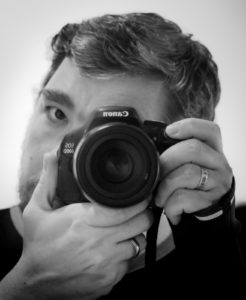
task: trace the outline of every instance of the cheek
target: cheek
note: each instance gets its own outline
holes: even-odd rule
[[[42,171],[42,162],[44,153],[43,152],[39,147],[28,147],[23,153],[23,159],[24,169],[28,172],[30,176],[34,176]]]
[[[43,158],[44,154],[58,148],[61,141],[61,137],[57,138],[55,134],[45,129],[41,130],[33,130],[29,128],[26,135],[23,145],[22,153],[21,166],[21,172],[24,177],[28,179],[31,178],[39,178],[40,174],[42,170],[43,162]],[[36,124],[33,128],[40,128]]]
[[[24,144],[23,149],[21,164],[21,170],[22,176],[23,176],[28,179],[32,178],[33,177],[39,177],[40,173],[41,173],[42,167],[43,156],[45,152],[43,147],[42,144],[37,143],[37,140],[29,137],[30,138],[26,139]]]

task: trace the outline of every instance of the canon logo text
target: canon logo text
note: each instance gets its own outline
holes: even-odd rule
[[[129,112],[127,111],[106,111],[104,112],[103,113],[103,117],[127,117],[129,116]]]

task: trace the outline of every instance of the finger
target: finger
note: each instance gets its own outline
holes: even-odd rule
[[[151,226],[153,222],[153,215],[151,211],[149,210],[145,210],[145,211],[138,215],[134,217],[130,220],[124,223],[113,228],[112,229],[112,239],[117,242],[122,242],[120,241],[128,240],[142,233],[147,231]]]
[[[123,208],[113,208],[100,205],[101,204],[94,203],[88,207],[87,216],[86,214],[85,220],[88,225],[98,227],[102,227],[115,226],[124,223],[129,220],[133,218],[135,216],[146,210],[147,206],[148,206],[151,199],[151,197],[148,197],[148,198],[137,204],[129,207]]]
[[[196,139],[187,139],[189,140],[184,140],[176,144],[169,148],[160,156],[161,168],[161,179],[173,170],[180,166],[184,164],[191,163],[195,164],[214,170],[220,170],[224,166],[228,164],[223,154],[216,151],[208,145]]]
[[[193,190],[192,190],[181,189],[177,190],[170,196],[166,202],[164,209],[165,213],[167,217],[172,223],[173,225],[178,224],[181,219],[183,213],[192,213],[197,211],[208,207],[212,204],[210,198],[209,193],[203,191]]]
[[[209,145],[218,152],[222,152],[222,141],[220,129],[218,125],[214,122],[206,120],[194,118],[187,118],[174,123],[170,125],[166,128],[166,132],[170,137],[178,139],[189,139],[193,138],[198,139]]]
[[[166,201],[171,195],[176,190],[181,189],[196,189],[200,183],[201,177],[201,172],[202,168],[200,166],[189,163],[175,169],[165,177],[161,180],[158,186],[155,202],[159,207],[163,207]],[[208,173],[208,178],[204,187],[203,190],[209,191],[217,186],[217,182],[215,179],[218,175],[216,171],[205,169]]]
[[[147,242],[144,234],[140,234],[134,237],[134,242],[133,244],[130,239],[129,240],[118,243],[118,249],[119,255],[121,258],[121,260],[126,260],[134,258],[140,255],[146,248]],[[134,244],[135,243],[138,245],[136,246],[140,248],[139,249],[134,246]]]
[[[57,179],[57,163],[56,152],[54,151],[47,154],[45,154],[43,162],[43,169],[38,183],[35,189],[32,197],[29,203],[30,205],[38,207],[42,210],[52,210],[51,202],[55,194]]]

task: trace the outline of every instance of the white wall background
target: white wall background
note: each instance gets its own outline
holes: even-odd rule
[[[219,66],[222,88],[222,98],[217,113],[217,121],[222,129],[225,152],[234,171],[237,181],[237,201],[246,201],[246,113],[246,57],[246,0],[125,0],[121,1],[111,0],[0,0],[0,134],[1,138],[0,155],[0,207],[5,207],[18,202],[17,189],[18,168],[21,144],[28,118],[30,114],[34,97],[33,90],[37,88],[48,66],[46,47],[52,35],[56,33],[65,23],[78,21],[82,19],[106,13],[120,13],[136,11],[156,12],[176,22],[187,32],[193,33],[196,38],[208,46]]]

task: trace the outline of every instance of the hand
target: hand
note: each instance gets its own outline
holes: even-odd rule
[[[107,208],[89,203],[82,203],[72,204],[52,211],[51,204],[56,186],[57,166],[55,155],[48,155],[45,159],[42,175],[30,201],[23,213],[24,231],[24,248],[22,256],[15,269],[17,275],[23,282],[18,299],[70,299],[95,299],[104,294],[108,293],[112,288],[127,272],[129,259],[135,256],[134,249],[129,239],[139,235],[150,227],[152,220],[151,213],[147,209],[148,200],[130,208],[118,209]]]
[[[167,126],[166,133],[171,137],[182,141],[167,149],[161,156],[161,178],[157,193],[156,199],[155,199],[157,206],[163,207],[168,218],[174,224],[178,224],[181,218],[182,213],[193,213],[197,211],[208,207],[215,203],[230,189],[232,182],[232,171],[223,153],[220,129],[216,123],[205,120],[191,118],[182,120]],[[199,183],[201,176],[201,168],[208,170],[208,180],[203,188],[199,188]]]

